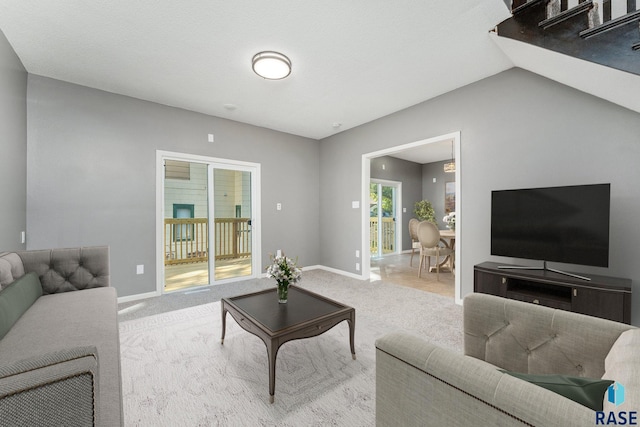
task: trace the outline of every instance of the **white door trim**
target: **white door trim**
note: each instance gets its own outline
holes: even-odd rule
[[[164,294],[164,246],[163,242],[164,224],[164,160],[177,160],[210,165],[214,164],[219,168],[224,168],[242,170],[250,170],[252,174],[252,224],[256,224],[252,228],[252,275],[239,278],[214,282],[218,284],[258,277],[262,270],[261,241],[261,165],[257,163],[224,159],[192,154],[160,150],[156,150],[156,295]],[[214,281],[210,274],[210,282]]]
[[[461,182],[461,146],[461,131],[451,133],[368,153],[362,154],[361,180],[362,184],[361,203],[361,252],[363,256],[362,269],[362,279],[369,280],[370,276],[370,250],[369,243],[370,239],[368,202],[369,200],[369,191],[371,179],[370,174],[370,161],[374,158],[392,154],[408,149],[448,139],[453,139],[454,143],[455,157],[457,166],[455,174],[456,200],[456,232],[457,230],[455,253],[456,266],[455,285],[455,302],[462,305],[461,290],[461,268],[462,266],[460,253],[463,242],[463,222]]]

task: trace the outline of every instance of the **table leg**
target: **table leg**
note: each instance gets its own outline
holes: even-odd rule
[[[270,397],[269,399],[271,404],[273,404],[275,399],[275,371],[276,365],[277,347],[276,349],[273,341],[269,343],[266,343],[269,362],[269,393]]]
[[[224,339],[226,331],[226,318],[227,310],[223,302],[222,307],[222,328],[221,343],[223,346],[224,342]]]
[[[347,320],[349,325],[350,339],[350,346],[353,360],[356,360],[356,356],[354,343],[355,327],[355,312],[354,312],[351,317],[352,318]]]
[[[437,264],[439,263],[440,273],[441,272],[445,271],[445,272],[449,271],[447,266],[446,265],[451,263],[449,261],[450,257],[449,255],[445,255],[443,259],[441,263],[440,264],[438,259],[436,259],[436,264]],[[455,239],[451,239],[450,243],[446,239],[442,238],[439,240],[444,244],[446,248],[452,248],[453,250],[455,243]],[[431,267],[429,268],[429,272],[435,272],[438,266],[436,265],[437,266]]]

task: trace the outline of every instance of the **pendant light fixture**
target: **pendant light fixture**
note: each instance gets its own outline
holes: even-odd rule
[[[254,72],[262,78],[272,80],[278,80],[287,77],[291,72],[292,65],[290,59],[284,55],[280,53],[272,51],[265,51],[255,54],[252,60],[252,67]]]
[[[447,173],[452,173],[456,171],[456,164],[454,158],[454,142],[452,139],[451,144],[452,150],[451,161],[447,163],[444,164],[444,172]]]

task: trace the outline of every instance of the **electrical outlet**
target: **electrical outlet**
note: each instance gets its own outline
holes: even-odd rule
[[[360,251],[358,250],[356,250],[355,253],[356,258],[360,258]]]
[[[139,275],[144,274],[144,265],[137,265],[136,268],[136,275],[137,273]]]
[[[278,211],[282,210],[282,203],[277,203],[276,208]]]
[[[356,271],[360,271],[360,263],[356,263]]]
[[[283,256],[282,255],[282,252],[279,248],[276,252],[276,256],[279,257]]]
[[[208,142],[213,143],[214,141],[214,134],[208,134]]]

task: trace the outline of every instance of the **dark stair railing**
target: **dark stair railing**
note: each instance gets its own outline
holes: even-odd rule
[[[640,75],[640,0],[581,0],[570,2],[566,0],[504,0],[512,12],[512,17],[498,25],[496,29],[498,35],[511,38],[586,60]]]

